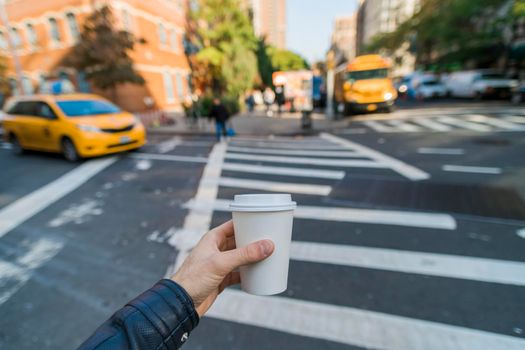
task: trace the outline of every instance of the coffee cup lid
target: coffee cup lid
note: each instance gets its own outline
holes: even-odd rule
[[[294,210],[296,207],[296,202],[292,201],[291,194],[245,194],[241,195],[235,195],[234,200],[230,205],[230,209],[233,211],[253,212],[264,211],[283,211]]]

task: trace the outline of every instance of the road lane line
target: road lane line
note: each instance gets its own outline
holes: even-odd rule
[[[107,157],[88,161],[77,167],[48,184],[33,192],[21,198],[0,210],[0,237],[1,237],[31,217],[79,187],[91,178],[115,162],[119,158],[115,157]]]
[[[312,178],[331,179],[338,180],[345,178],[345,172],[343,171],[324,170],[316,169],[309,169],[286,167],[265,166],[236,163],[224,163],[222,168],[229,171],[253,173],[258,174],[283,175],[284,176],[303,177]]]
[[[328,145],[324,143],[319,145],[313,144],[308,144],[308,145],[292,143],[288,144],[280,144],[269,142],[251,142],[243,141],[239,142],[235,141],[232,141],[228,144],[231,146],[243,146],[254,147],[273,148],[282,150],[283,149],[316,150],[343,150],[339,147],[334,145]]]
[[[330,194],[332,187],[330,186],[307,184],[280,182],[267,181],[222,177],[219,180],[219,186],[248,189],[254,189],[267,191],[291,193],[315,195],[326,196]]]
[[[439,148],[421,147],[423,148],[418,148],[417,153],[422,154],[430,154],[449,155],[462,155],[466,153],[463,149],[455,148]]]
[[[482,123],[502,129],[514,131],[525,131],[525,126],[521,125],[505,120],[500,119],[477,114],[473,114],[465,117],[470,121]]]
[[[521,228],[523,229],[519,229],[517,232],[517,235],[520,237],[525,239],[525,228]]]
[[[156,149],[161,153],[167,153],[171,151],[176,148],[176,147],[182,143],[182,141],[180,137],[176,136],[176,137],[171,138],[156,145]]]
[[[384,125],[384,124],[377,121],[363,121],[362,123],[377,132],[391,133],[398,132],[400,131],[390,126]]]
[[[389,249],[310,242],[303,242],[293,241],[291,248],[291,259],[318,263],[342,265],[409,273],[472,280],[490,283],[497,283],[521,286],[525,286],[525,263],[519,262],[461,256],[442,254],[417,252]]]
[[[468,166],[452,165],[443,165],[442,168],[443,171],[454,172],[476,173],[481,174],[501,174],[502,172],[501,168],[491,167]]]
[[[379,161],[363,160],[328,159],[314,158],[289,157],[275,156],[267,156],[247,154],[227,153],[225,157],[227,159],[258,161],[271,162],[275,163],[296,164],[315,165],[339,167],[348,167],[371,168],[386,168],[387,166]]]
[[[512,116],[508,115],[510,116],[505,116],[504,119],[510,122],[517,123],[525,123],[525,117],[519,116]]]
[[[177,257],[173,264],[169,266],[166,272],[166,277],[171,277],[186,258],[193,247],[197,244],[200,239],[210,228],[213,212],[213,208],[205,208],[196,210],[191,209],[185,218],[182,229],[176,231],[170,238],[168,243],[176,248],[178,251]],[[193,201],[202,202],[213,202],[216,198],[218,191],[220,175],[226,149],[226,143],[216,143],[211,152],[206,165],[203,171],[196,194]]]
[[[136,153],[129,154],[129,157],[133,158],[144,159],[161,160],[172,161],[183,162],[206,163],[209,159],[205,157],[182,156],[172,155],[158,154],[154,154],[138,152]]]
[[[426,128],[430,129],[434,131],[443,132],[450,131],[453,129],[452,128],[448,126],[435,121],[432,119],[424,117],[420,118],[415,118],[411,119],[411,122],[418,124]]]
[[[395,120],[390,120],[385,122],[389,124],[389,125],[393,127],[398,129],[399,131],[406,132],[419,132],[423,131],[421,128],[406,121],[393,119]]]
[[[408,178],[414,181],[424,180],[430,178],[429,174],[415,167],[377,151],[362,145],[334,135],[322,132],[321,137],[332,142],[359,153],[370,158]]]
[[[290,150],[268,149],[230,146],[228,146],[228,152],[233,151],[233,152],[248,153],[263,154],[286,155],[315,156],[322,157],[361,157],[363,156],[355,152],[340,150],[342,151],[328,151],[306,150],[296,150],[288,149]]]
[[[298,206],[294,212],[294,217],[300,219],[305,219],[327,221],[346,222],[390,225],[439,229],[450,230],[455,230],[457,226],[455,219],[451,216],[447,214],[388,210],[365,209],[334,207],[306,206]],[[199,201],[191,200],[183,206],[193,210],[206,211],[212,210],[223,211],[230,211],[229,207],[230,201],[223,199],[217,199],[214,201]]]
[[[21,256],[16,258],[15,262],[9,262],[4,260],[0,260],[0,306],[4,303],[26,284],[32,276],[34,271],[56,255],[63,246],[63,243],[46,239],[39,239],[33,242],[26,252]]]
[[[455,126],[461,128],[473,131],[484,132],[488,132],[492,131],[492,128],[488,127],[488,126],[470,122],[464,120],[458,117],[452,117],[444,116],[446,117],[441,117],[437,118],[438,121],[447,124]]]
[[[348,307],[301,300],[277,296],[265,297],[249,295],[241,291],[226,289],[206,314],[208,317],[260,327],[302,336],[317,338],[370,349],[389,350],[516,350],[525,348],[525,339],[456,326]]]

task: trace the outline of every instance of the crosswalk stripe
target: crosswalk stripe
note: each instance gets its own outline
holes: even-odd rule
[[[255,155],[249,154],[227,153],[225,158],[229,159],[259,161],[278,163],[293,164],[319,165],[323,166],[344,167],[380,168],[386,168],[387,165],[378,161],[364,160],[327,159],[315,158],[288,157]]]
[[[444,132],[452,130],[453,129],[449,126],[437,122],[430,118],[415,118],[411,119],[411,122],[415,123],[432,130],[435,131]]]
[[[4,142],[0,142],[0,148],[3,149],[12,149],[12,145],[9,143]]]
[[[492,130],[490,127],[476,123],[469,122],[457,117],[456,118],[452,117],[444,116],[446,117],[441,117],[437,118],[438,121],[444,123],[456,126],[457,127],[463,128],[468,130],[482,132],[488,132]]]
[[[129,154],[129,157],[133,158],[144,159],[160,160],[173,161],[184,162],[205,163],[209,160],[205,157],[181,156],[175,155],[157,154],[154,154],[138,152],[136,153]]]
[[[296,155],[307,156],[330,157],[363,157],[359,153],[348,151],[340,150],[342,151],[329,151],[307,150],[294,150],[290,149],[286,150],[271,149],[267,149],[244,147],[229,146],[227,151],[231,151],[245,153],[269,154],[280,155]]]
[[[369,209],[334,207],[306,206],[298,206],[294,212],[294,217],[300,219],[320,220],[324,221],[345,222],[391,225],[411,227],[429,228],[449,230],[454,230],[457,226],[455,219],[451,216],[447,214],[400,211]],[[207,201],[200,201],[190,200],[184,206],[191,209],[204,210],[230,211],[229,206],[231,201],[223,199],[217,199],[213,202]]]
[[[343,147],[364,155],[395,171],[411,180],[415,181],[424,180],[430,178],[429,174],[415,167],[377,151],[349,140],[326,133],[322,133],[321,137]]]
[[[468,166],[454,165],[443,165],[442,168],[444,171],[455,172],[475,173],[490,174],[501,174],[502,171],[501,168],[491,167]]]
[[[272,149],[272,148],[277,149],[288,149],[311,150],[341,150],[341,147],[329,144],[323,143],[319,144],[307,144],[285,143],[281,143],[277,144],[272,142],[250,142],[244,141],[238,142],[236,141],[232,141],[228,144],[231,146],[239,146],[260,147]]]
[[[399,131],[408,132],[419,132],[423,130],[421,128],[402,120],[390,120],[386,122],[393,127],[397,128]]]
[[[276,192],[281,192],[324,196],[329,195],[332,189],[331,186],[305,184],[282,182],[278,182],[255,180],[242,179],[236,178],[223,177],[219,179],[219,186],[248,189],[253,189]]]
[[[82,164],[48,184],[8,205],[0,210],[0,238],[31,217],[66,195],[78,188],[92,177],[115,162],[119,158],[115,157],[108,157],[99,159],[91,160]]]
[[[230,171],[251,173],[260,174],[281,175],[286,176],[301,177],[314,178],[338,180],[343,179],[345,175],[344,171],[325,170],[315,169],[309,169],[285,167],[280,167],[233,163],[224,163],[222,169]]]
[[[477,114],[472,114],[465,117],[470,121],[482,123],[499,128],[507,130],[518,131],[525,131],[525,126],[513,123],[509,121]]]
[[[378,132],[383,132],[388,133],[397,132],[400,131],[393,128],[394,127],[387,126],[379,122],[375,121],[364,121],[363,124]]]
[[[519,116],[505,116],[504,119],[511,122],[516,123],[525,123],[525,117]]]
[[[237,290],[227,289],[217,299],[206,315],[208,317],[255,326],[298,335],[323,339],[350,345],[383,350],[493,350],[516,350],[525,348],[525,339],[456,326],[348,307],[294,299],[276,296],[268,297],[253,296]]]
[[[351,266],[419,274],[480,281],[485,282],[525,286],[525,263],[472,257],[430,253],[426,253],[388,249],[320,243],[293,241],[291,249],[291,258],[295,260],[347,266]]]
[[[463,149],[455,148],[439,148],[421,147],[423,148],[418,148],[417,152],[421,154],[433,154],[452,155],[462,155],[466,153]]]

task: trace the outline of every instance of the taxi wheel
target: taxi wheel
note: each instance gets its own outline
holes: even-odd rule
[[[80,160],[80,157],[73,142],[68,138],[64,138],[62,141],[62,152],[67,161],[73,162],[76,162]]]
[[[12,134],[10,137],[11,149],[12,153],[16,155],[22,155],[24,152],[24,150],[21,145],[16,135]]]

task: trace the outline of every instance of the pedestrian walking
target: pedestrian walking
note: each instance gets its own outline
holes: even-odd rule
[[[250,91],[246,97],[245,102],[248,108],[248,110],[251,114],[254,111],[255,101],[252,91],[251,93]]]
[[[218,141],[221,141],[221,135],[225,140],[228,135],[226,124],[227,120],[229,119],[230,115],[227,109],[218,97],[213,99],[213,104],[210,111],[209,117],[215,119],[216,131],[216,136]]]
[[[269,87],[266,87],[266,88],[263,93],[263,97],[264,103],[266,107],[266,112],[267,116],[272,116],[273,114],[273,110],[272,112],[271,108],[275,100],[275,94],[273,90]]]

